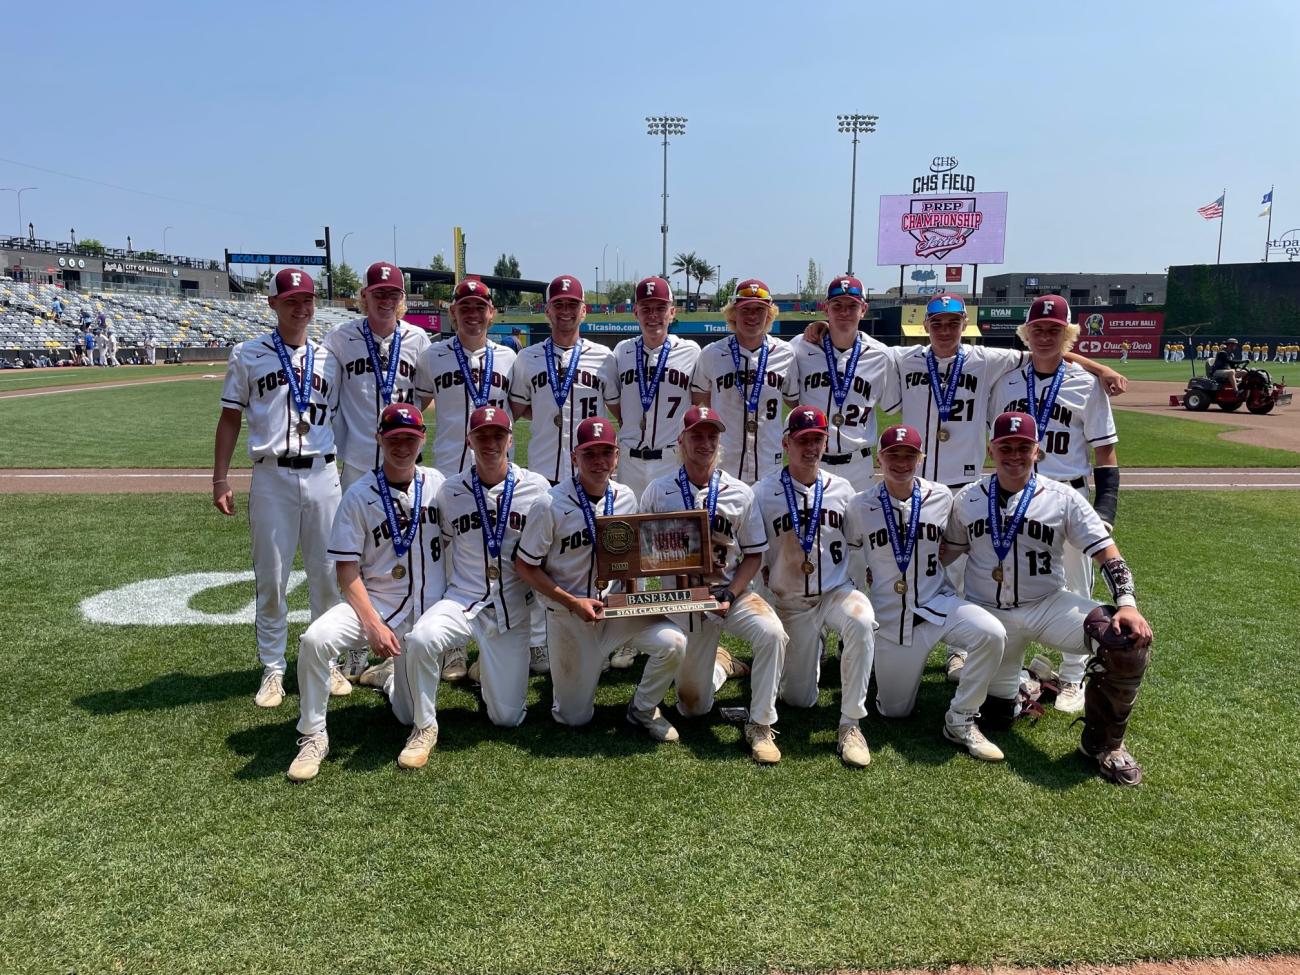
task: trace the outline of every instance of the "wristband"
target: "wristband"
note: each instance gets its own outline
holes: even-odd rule
[[[1113,526],[1116,520],[1120,482],[1120,469],[1116,466],[1100,466],[1093,468],[1094,489],[1095,487],[1093,505],[1096,512],[1108,525]]]
[[[728,588],[721,586],[711,591],[711,595],[720,603],[734,603],[736,598],[734,593]]]

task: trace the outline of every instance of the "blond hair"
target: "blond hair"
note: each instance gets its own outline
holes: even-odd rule
[[[368,317],[370,313],[369,312],[366,293],[366,289],[362,289],[356,296],[358,308],[362,315]],[[408,310],[407,299],[404,292],[397,305],[396,317],[399,322],[403,319]]]
[[[1072,322],[1066,325],[1062,340],[1061,354],[1072,350],[1080,333],[1080,326]],[[1017,329],[1017,335],[1025,346],[1029,347],[1028,336],[1030,323],[1023,323]]]
[[[735,317],[737,313],[737,297],[733,294],[723,309],[723,316],[729,331],[735,332]],[[778,310],[775,303],[768,302],[768,317],[766,331],[770,332],[772,326],[778,315]]]

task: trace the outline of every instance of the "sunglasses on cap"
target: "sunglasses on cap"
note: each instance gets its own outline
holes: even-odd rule
[[[770,292],[765,288],[755,285],[745,285],[735,292],[736,297],[745,298],[756,298],[766,300],[771,300]]]
[[[846,288],[836,286],[831,289],[828,297],[833,298],[847,295],[859,297],[863,297],[863,290],[855,286],[850,286]]]

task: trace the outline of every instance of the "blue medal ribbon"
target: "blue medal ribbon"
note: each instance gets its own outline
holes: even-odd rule
[[[306,349],[301,382],[293,368],[292,361],[278,329],[271,332],[271,339],[280,361],[295,409],[300,416],[309,412],[314,365],[314,348],[308,339]]]
[[[379,351],[367,317],[362,322],[361,332],[366,345],[369,358],[382,398],[384,406],[390,405],[400,360],[401,339],[400,324],[395,328],[390,345],[388,367],[386,372],[383,370]]]
[[[453,337],[452,346],[463,381],[476,410],[488,404],[493,373],[494,354],[490,341],[485,347],[483,365],[479,383],[475,383],[467,357],[458,337]]]
[[[838,372],[836,361],[836,353],[828,331],[822,337],[822,346],[827,363],[832,395],[837,412],[842,412],[843,406],[851,387],[861,353],[862,343],[860,335],[856,336],[843,375]]]
[[[937,359],[932,348],[928,349],[925,357],[930,379],[931,393],[937,407],[941,424],[948,422],[953,409],[960,378],[963,372],[966,352],[959,344],[957,353],[949,372],[947,384],[941,383]]]
[[[721,472],[715,469],[710,477],[705,506],[711,526],[715,516],[720,485]],[[696,507],[691,485],[684,464],[678,471],[677,480],[683,501],[685,510],[691,510]]]
[[[656,367],[652,378],[647,378],[645,364],[645,349],[643,337],[638,337],[635,344],[636,352],[636,376],[640,401],[644,415],[649,413],[657,395],[658,389],[666,368],[669,354],[669,344],[666,336],[659,350]]]
[[[1004,530],[999,502],[999,485],[996,473],[990,476],[988,487],[988,530],[993,547],[1000,563],[1007,557],[1036,489],[1036,474],[1031,474],[1012,515]]]
[[[920,485],[914,479],[911,497],[911,507],[905,536],[900,542],[900,535],[894,514],[892,498],[884,482],[880,485],[878,494],[882,509],[885,513],[885,522],[893,556],[901,574],[904,579],[913,556],[918,535],[919,522],[922,500]]]
[[[543,342],[543,348],[548,379],[557,410],[561,416],[575,379],[582,348],[582,340],[578,340],[573,349],[563,380],[559,379],[556,366],[555,345],[550,337]]]
[[[572,479],[575,493],[581,510],[593,545],[596,537],[595,515],[587,494],[578,476],[574,475]],[[608,516],[613,513],[614,505],[614,493],[611,487],[607,485],[604,496],[603,515]]]
[[[1036,401],[1036,374],[1032,362],[1026,372],[1027,401],[1028,411],[1033,415],[1036,422],[1040,442],[1045,436],[1052,409],[1056,400],[1066,372],[1066,362],[1063,360],[1058,367],[1039,407]]]
[[[796,537],[806,557],[810,555],[815,542],[823,502],[824,484],[819,475],[816,479],[813,488],[813,499],[806,527],[802,522],[797,499],[789,469],[782,469],[781,480],[788,510],[791,516]]]
[[[413,507],[406,531],[402,531],[388,481],[381,465],[375,471],[380,497],[396,555],[400,560],[409,551],[417,533],[421,516],[422,494],[424,479],[423,475],[417,475],[415,479]]]
[[[511,508],[515,484],[513,468],[508,469],[498,507],[496,522],[493,524],[490,519],[483,489],[475,466],[470,469],[471,484],[481,522],[482,537],[492,559],[495,560],[499,558]]]
[[[744,392],[745,373],[742,369],[738,340],[733,334],[729,339],[729,349],[736,375],[736,380],[744,401],[747,420],[752,417],[755,421],[762,388],[765,384],[769,347],[766,337],[758,353],[758,359],[753,384],[748,393]]]

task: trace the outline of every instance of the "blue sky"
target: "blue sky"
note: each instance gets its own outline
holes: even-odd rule
[[[590,286],[604,254],[604,277],[655,273],[659,263],[661,154],[642,121],[646,114],[686,115],[689,130],[669,148],[669,254],[692,249],[733,275],[764,277],[776,290],[792,290],[811,256],[827,274],[842,272],[847,253],[850,143],[834,126],[837,112],[866,112],[881,119],[859,150],[855,269],[876,289],[897,283],[897,269],[875,267],[876,197],[906,191],[934,154],[955,155],[980,189],[1010,192],[1006,265],[980,271],[1162,271],[1167,265],[1213,260],[1218,226],[1195,213],[1227,187],[1224,261],[1260,260],[1266,221],[1256,218],[1262,193],[1277,182],[1274,232],[1300,225],[1300,101],[1294,85],[1300,6],[1293,2],[958,3],[804,2],[277,4],[232,2],[221,4],[19,4],[6,11],[0,54],[9,79],[6,132],[0,143],[0,187],[37,186],[23,197],[23,215],[43,238],[66,239],[68,227],[111,245],[161,249],[163,227],[171,253],[219,257],[223,248],[306,252],[327,222],[353,266],[393,257],[393,225],[401,264],[425,264],[441,250],[450,258],[453,225],[468,234],[470,271],[488,272],[500,252],[514,252],[528,278],[574,272]],[[17,230],[14,193],[0,193],[0,233]]]

